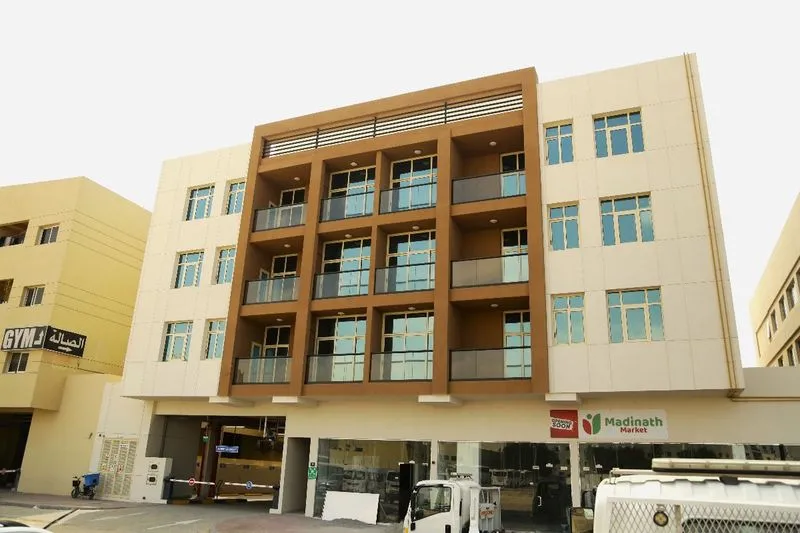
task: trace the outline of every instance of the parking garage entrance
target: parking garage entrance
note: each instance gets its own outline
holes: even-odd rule
[[[0,490],[16,488],[18,482],[32,419],[32,413],[0,413]]]

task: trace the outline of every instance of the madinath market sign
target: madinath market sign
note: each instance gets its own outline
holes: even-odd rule
[[[622,441],[668,441],[667,415],[664,410],[623,411],[587,410],[568,410],[550,410],[550,438],[570,438],[591,441],[613,442]]]

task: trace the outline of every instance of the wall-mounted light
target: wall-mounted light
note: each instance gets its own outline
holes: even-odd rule
[[[340,316],[344,315],[344,312],[343,311],[339,311],[338,310],[337,315]]]
[[[490,307],[493,308],[497,308],[498,306],[498,304],[497,303],[494,303],[490,304]]]

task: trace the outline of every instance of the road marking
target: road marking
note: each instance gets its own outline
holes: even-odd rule
[[[201,521],[201,519],[196,519],[194,520],[188,520],[171,523],[147,528],[148,531],[175,526],[192,524]]]
[[[137,513],[132,513],[123,515],[113,516],[108,516],[94,519],[91,521],[101,521],[112,520],[131,517],[141,515],[146,513],[144,512],[139,512]]]

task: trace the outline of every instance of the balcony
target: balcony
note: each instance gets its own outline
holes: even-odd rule
[[[525,171],[508,173],[494,174],[460,179],[452,181],[452,204],[458,204],[511,197],[526,195]]]
[[[531,378],[531,347],[517,347],[509,348],[474,350],[453,350],[450,354],[450,381],[457,381],[527,379]]]
[[[315,281],[314,298],[318,299],[355,296],[362,296],[368,294],[369,275],[369,269],[339,272],[333,272],[317,274]]]
[[[359,354],[343,354],[313,355],[308,356],[306,383],[310,384],[321,383],[359,383],[363,381],[364,373],[364,353]]]
[[[263,357],[259,358],[236,359],[235,366],[234,384],[284,384],[290,382],[292,357]]]
[[[433,370],[433,351],[406,351],[404,352],[372,353],[371,358],[370,381],[375,382],[404,381],[431,381]]]
[[[466,287],[474,287],[512,283],[528,282],[529,278],[528,253],[523,254],[507,255],[498,257],[453,261],[451,266],[452,288]]]
[[[292,301],[297,300],[299,277],[295,276],[291,277],[276,278],[246,282],[245,299],[244,304],[259,304]]]
[[[417,185],[382,190],[380,197],[380,213],[383,214],[413,210],[434,207],[436,204],[436,194],[437,182],[431,183],[424,183]]]
[[[374,291],[377,294],[381,294],[401,292],[430,290],[434,289],[435,281],[435,263],[425,263],[413,265],[395,266],[376,268],[376,275]]]
[[[24,242],[28,227],[28,221],[11,224],[8,224],[0,226],[0,247],[7,247],[20,245]]]
[[[276,207],[272,207],[265,209],[256,210],[254,225],[254,231],[260,231],[299,226],[305,223],[306,204],[295,204]]]
[[[372,215],[374,210],[374,191],[369,191],[364,193],[352,194],[344,196],[327,198],[322,200],[320,219],[321,222],[354,218]]]

